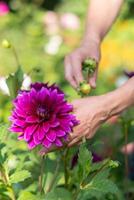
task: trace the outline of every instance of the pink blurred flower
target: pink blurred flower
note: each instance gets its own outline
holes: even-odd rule
[[[45,30],[48,35],[56,34],[59,30],[59,25],[58,16],[55,12],[51,11],[50,11],[46,12],[46,13],[43,18],[43,22],[45,26]]]
[[[79,16],[74,15],[76,14],[70,13],[66,13],[62,15],[60,19],[60,23],[62,27],[66,29],[77,30],[78,29],[80,25],[80,21],[78,17]]]
[[[9,13],[9,8],[6,2],[2,1],[0,1],[0,16],[7,15],[5,14]]]
[[[121,148],[121,152],[124,154],[129,154],[127,155],[134,153],[134,142],[130,142],[132,143],[127,143],[129,144],[125,145]]]

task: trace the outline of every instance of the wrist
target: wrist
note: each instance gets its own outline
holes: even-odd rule
[[[82,41],[82,45],[86,45],[87,46],[91,44],[91,43],[95,43],[94,44],[99,46],[101,42],[101,38],[99,34],[98,35],[97,31],[90,29],[91,30],[86,30],[85,34]]]
[[[115,115],[117,115],[119,114],[127,108],[133,105],[134,105],[134,78],[132,78],[133,80],[126,81],[128,82],[121,87],[112,92],[109,93],[103,96],[105,96],[104,100],[105,99],[104,105],[103,105],[106,110],[105,112],[107,116],[107,118],[109,118]]]

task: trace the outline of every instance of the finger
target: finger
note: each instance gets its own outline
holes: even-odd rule
[[[86,135],[88,134],[89,130],[84,131],[86,132],[82,132],[84,133],[76,136],[78,137],[76,137],[69,142],[68,145],[70,147],[77,143],[77,144],[81,142],[80,141],[83,139],[81,138],[87,138]]]
[[[78,87],[80,83],[83,82],[82,68],[81,61],[75,54],[71,56],[71,61],[73,72],[73,76],[75,79],[77,83],[77,85]]]
[[[69,143],[68,142],[68,147],[71,147],[76,144],[80,142],[81,140],[81,136],[80,138],[76,138]]]
[[[66,80],[72,85],[72,87],[76,88],[77,86],[76,82],[73,76],[72,66],[70,60],[69,56],[66,56],[64,62],[65,76]]]
[[[88,133],[89,131],[89,127],[88,129],[86,123],[82,123],[81,121],[81,124],[75,127],[74,128],[72,134],[71,132],[70,140],[72,140],[76,138],[77,137],[81,137],[81,135],[86,135],[83,133]]]
[[[96,88],[96,83],[98,71],[98,69],[97,67],[94,73],[90,78],[89,76],[89,83],[92,88]]]
[[[99,128],[99,124],[94,130],[90,130],[88,133],[87,138],[88,139],[94,138],[93,137],[98,129]]]

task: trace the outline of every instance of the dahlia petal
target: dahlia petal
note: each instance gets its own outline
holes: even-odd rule
[[[48,122],[44,122],[43,125],[43,129],[45,133],[48,132],[50,126]]]
[[[36,116],[29,116],[26,118],[26,122],[29,123],[34,123],[38,122],[38,117]]]
[[[46,137],[50,142],[54,142],[56,138],[56,132],[54,130],[50,130],[46,135]]]
[[[61,124],[62,129],[66,132],[70,133],[71,132],[71,128],[68,126],[64,124]]]
[[[66,95],[62,94],[58,94],[57,98],[57,102],[58,104],[62,102],[63,100],[64,102],[64,96]]]
[[[48,89],[43,87],[42,87],[40,91],[39,90],[38,99],[42,102],[44,102],[46,98],[50,95]]]
[[[15,119],[17,120],[14,120],[14,122],[17,126],[24,127],[25,123],[25,121],[19,119]]]
[[[63,145],[61,141],[57,138],[56,137],[55,145],[58,147],[62,147]]]
[[[59,121],[53,121],[55,122],[51,122],[51,127],[55,128],[56,127],[60,125]]]
[[[36,124],[28,126],[27,126],[25,130],[26,133],[27,131],[27,134],[32,135],[35,131],[37,129],[38,125],[34,125]]]
[[[30,95],[31,99],[36,99],[37,93],[35,89],[33,87],[30,92]]]
[[[28,147],[30,150],[36,147],[36,145],[33,140],[32,140],[28,142]]]
[[[16,110],[15,110],[17,114],[17,116],[19,116],[23,118],[27,117],[26,116],[26,111],[25,113],[22,109],[16,108]]]
[[[57,130],[56,134],[58,137],[62,137],[66,135],[66,132],[62,130]]]
[[[53,145],[52,144],[46,137],[43,141],[43,146],[47,147],[45,148],[49,148]]]
[[[55,102],[56,104],[57,96],[57,90],[55,89],[51,92],[50,97],[50,101],[52,106]]]
[[[67,104],[62,108],[64,108],[63,111],[66,112],[71,112],[73,110],[73,106],[69,104]]]
[[[20,140],[24,139],[24,134],[22,134],[18,136],[18,140]]]
[[[30,132],[24,131],[24,140],[28,142],[30,139],[31,141],[31,135],[28,133]]]
[[[41,144],[41,140],[38,139],[38,131],[36,131],[33,136],[34,143],[37,145]]]
[[[39,127],[38,130],[38,138],[39,140],[43,140],[44,136],[45,136],[45,132],[43,128],[44,127]]]
[[[23,129],[20,127],[13,126],[9,128],[10,131],[15,132],[23,132]]]

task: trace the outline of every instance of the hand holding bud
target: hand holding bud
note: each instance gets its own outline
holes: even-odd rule
[[[78,91],[81,96],[85,96],[89,95],[90,91],[91,91],[91,87],[88,82],[87,80],[88,80],[90,74],[93,74],[95,72],[97,64],[95,60],[90,58],[88,59],[87,59],[83,62],[82,66],[82,70],[83,70],[85,77],[84,75],[85,80],[81,83],[80,84],[78,90]]]

